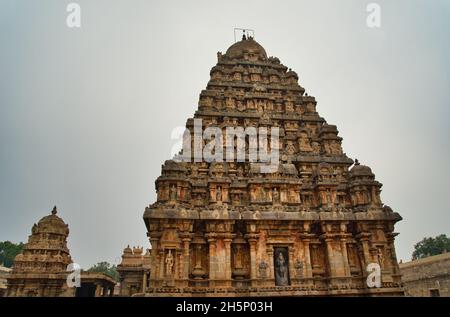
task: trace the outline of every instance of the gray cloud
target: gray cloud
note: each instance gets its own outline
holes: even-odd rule
[[[0,220],[0,240],[25,241],[33,223],[49,213],[54,203],[59,206],[61,216],[70,226],[69,244],[73,258],[84,267],[102,260],[116,262],[126,244],[148,246],[142,215],[144,207],[155,200],[154,180],[158,177],[162,162],[169,158],[171,145],[170,132],[174,127],[183,125],[196,109],[199,91],[207,85],[210,69],[216,62],[216,52],[226,50],[233,42],[233,27],[249,27],[256,30],[256,38],[271,55],[279,57],[282,63],[298,72],[301,85],[318,100],[318,112],[330,123],[337,125],[347,154],[370,166],[383,184],[382,200],[405,218],[398,226],[397,251],[399,258],[409,259],[414,243],[423,237],[449,232],[448,193],[450,187],[449,152],[449,46],[448,37],[450,5],[445,1],[377,1],[382,7],[382,28],[367,29],[365,1],[144,1],[78,1],[82,9],[82,29],[68,29],[65,24],[67,1],[46,1],[5,0],[0,3]]]

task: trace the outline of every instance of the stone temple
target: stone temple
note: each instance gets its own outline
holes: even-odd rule
[[[194,119],[202,119],[202,129],[217,127],[225,132],[225,127],[279,127],[279,142],[267,145],[279,148],[279,158],[276,169],[269,173],[263,171],[260,163],[251,162],[247,152],[244,160],[223,161],[169,160],[163,164],[161,176],[156,180],[157,201],[145,209],[144,218],[152,248],[150,275],[142,288],[141,296],[296,296],[333,295],[365,296],[378,295],[402,295],[400,275],[394,247],[394,224],[402,218],[379,200],[381,187],[370,168],[348,158],[342,149],[336,126],[327,123],[317,112],[315,98],[306,94],[304,88],[299,85],[297,73],[282,65],[277,57],[268,57],[264,48],[252,38],[244,35],[242,40],[234,44],[223,54],[219,52],[217,64],[212,68],[207,86],[200,94],[198,108],[193,117],[187,120],[186,128],[194,135]],[[372,271],[366,269],[375,263],[381,275],[380,287],[369,287],[367,280]],[[250,140],[246,137],[246,151],[250,146]]]
[[[84,297],[112,296],[115,283],[113,279],[103,273],[87,272],[80,272],[80,283],[77,287],[69,285],[67,282],[70,272],[67,267],[73,263],[67,243],[69,232],[69,226],[57,214],[57,209],[55,205],[50,215],[45,216],[32,226],[31,233],[24,247],[23,251],[16,256],[14,262],[13,267],[7,278],[7,287],[6,296],[11,297]]]
[[[67,246],[67,238],[69,234],[69,227],[61,218],[57,216],[57,210],[55,206],[50,214],[40,219],[38,223],[33,225],[31,234],[24,248],[23,252],[17,255],[14,261],[13,269],[8,279],[8,296],[15,297],[55,297],[68,296],[70,292],[66,285],[66,281],[67,275],[66,268],[72,261],[69,250]]]

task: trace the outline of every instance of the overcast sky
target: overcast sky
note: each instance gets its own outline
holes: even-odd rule
[[[196,109],[200,91],[205,88],[211,67],[215,65],[217,51],[225,52],[234,41],[233,27],[255,28],[255,37],[271,56],[278,56],[282,63],[299,73],[300,83],[318,102],[317,111],[331,124],[336,124],[344,140],[343,147],[348,156],[370,166],[383,186],[382,200],[405,218],[395,228],[400,233],[396,241],[398,259],[409,260],[414,243],[425,237],[450,232],[450,212],[448,208],[450,181],[449,155],[450,55],[448,32],[450,28],[450,2],[445,0],[421,1],[373,1],[381,5],[381,28],[369,28],[366,24],[368,1],[196,1],[92,0],[74,1],[81,5],[81,29],[71,29],[66,26],[66,5],[72,1],[52,0],[0,0],[0,240],[26,241],[32,225],[57,205],[61,216],[70,226],[69,245],[73,259],[86,268],[99,261],[106,260],[117,264],[126,244],[149,247],[142,215],[146,206],[156,200],[154,182],[159,175],[161,164],[170,157],[172,128],[183,125]]]

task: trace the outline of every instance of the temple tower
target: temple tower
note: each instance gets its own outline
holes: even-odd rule
[[[7,296],[22,297],[46,297],[73,296],[74,290],[68,289],[66,283],[67,273],[66,268],[72,261],[67,244],[67,239],[69,232],[68,226],[61,218],[57,216],[57,210],[55,206],[50,215],[43,217],[38,223],[33,225],[31,234],[22,252],[16,256],[11,274],[8,277],[8,281]]]
[[[184,153],[163,163],[161,176],[156,180],[157,201],[145,209],[144,218],[152,248],[150,280],[142,295],[270,296],[309,295],[402,295],[399,272],[394,245],[394,224],[402,218],[381,202],[380,195],[381,188],[370,168],[348,158],[342,149],[336,126],[328,123],[316,112],[316,99],[306,94],[304,88],[299,85],[297,73],[281,64],[279,58],[267,56],[265,49],[252,38],[244,36],[242,40],[232,45],[225,54],[217,53],[217,63],[211,70],[207,88],[200,93],[198,108],[193,117],[187,120]],[[215,151],[213,160],[195,155],[199,145],[202,150],[212,141],[229,146],[235,154],[231,159],[218,160]],[[265,150],[279,153],[275,168],[267,169],[267,164],[252,156],[251,149],[261,145],[261,132],[269,130]],[[367,284],[368,264],[375,264],[381,275],[381,286],[372,288]],[[244,128],[245,135],[226,139],[230,128]],[[243,155],[238,155],[239,141],[246,146]],[[250,131],[258,131],[257,139],[252,138]],[[210,131],[216,131],[213,139]]]

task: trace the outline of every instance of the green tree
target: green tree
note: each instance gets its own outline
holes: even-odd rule
[[[413,260],[424,258],[430,256],[437,255],[450,250],[450,239],[444,234],[442,234],[435,237],[436,238],[427,237],[417,243],[414,247],[414,251],[412,255]]]
[[[109,263],[105,261],[96,264],[87,270],[89,272],[104,273],[112,278],[117,281],[119,281],[119,272],[118,274],[116,265],[112,265]]]
[[[2,262],[5,267],[12,267],[15,258],[17,254],[18,254],[23,251],[24,246],[25,245],[21,242],[17,244],[14,243],[9,241],[3,241],[5,242],[0,242],[0,264],[2,264]]]

